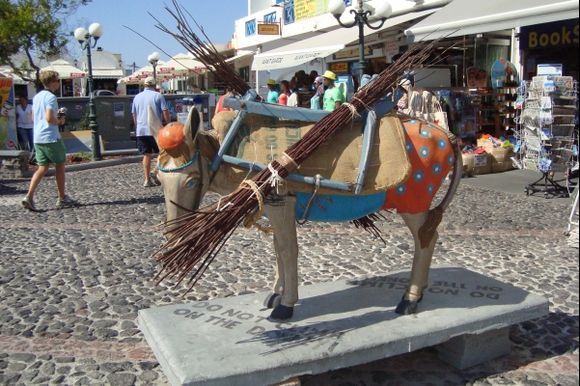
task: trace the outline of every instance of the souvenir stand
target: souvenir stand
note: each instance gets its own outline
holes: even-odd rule
[[[577,142],[578,104],[577,94],[578,90],[578,82],[574,81],[572,77],[562,76],[536,76],[529,82],[522,83],[519,89],[519,95],[517,105],[521,112],[517,120],[517,128],[516,133],[517,141],[515,162],[519,168],[537,171],[541,173],[541,177],[525,187],[526,194],[544,193],[545,196],[568,196],[570,191],[566,174],[578,158]],[[556,173],[564,173],[565,179],[555,180]],[[567,185],[561,185],[565,181]]]
[[[500,58],[494,61],[490,71],[471,67],[466,70],[467,87],[462,90],[453,90],[447,94],[448,98],[442,105],[446,106],[451,130],[462,139],[462,155],[464,163],[464,175],[468,176],[491,173],[503,172],[513,169],[512,158],[515,141],[513,135],[516,128],[515,121],[515,104],[520,83],[518,74],[514,65],[508,61]]]

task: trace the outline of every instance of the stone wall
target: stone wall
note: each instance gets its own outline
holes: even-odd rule
[[[29,163],[30,153],[26,151],[14,150],[0,150],[0,179],[14,179],[29,177]]]

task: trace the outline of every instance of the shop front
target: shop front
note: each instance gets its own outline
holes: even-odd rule
[[[336,28],[336,29],[264,52],[255,55],[251,70],[260,73],[259,79],[289,80],[294,76],[304,73],[308,75],[309,82],[303,85],[306,89],[302,91],[305,97],[300,99],[307,101],[311,98],[308,97],[314,78],[312,74],[322,75],[327,69],[337,73],[339,85],[344,83],[347,96],[352,94],[357,86],[357,80],[354,74],[355,64],[359,63],[359,34],[357,28]],[[365,43],[364,48],[365,60],[371,73],[379,73],[386,67],[388,54],[385,50],[386,35],[392,36],[395,28],[402,29],[405,24],[430,14],[433,10],[411,12],[390,18],[379,31],[367,28],[364,33]],[[259,93],[267,92],[265,88],[260,88]],[[263,76],[264,72],[267,76]]]
[[[578,55],[579,43],[579,18],[568,20],[522,27],[519,33],[519,47],[521,52],[523,71],[523,80],[531,80],[533,76],[537,75],[537,68],[538,64],[554,64],[561,65],[563,76],[572,76],[575,80],[579,79]]]
[[[540,0],[527,0],[509,3],[492,0],[485,2],[475,2],[468,0],[455,0],[447,6],[405,31],[410,41],[439,40],[433,58],[440,70],[422,69],[415,70],[416,83],[438,95],[443,109],[447,114],[450,129],[463,140],[464,149],[468,154],[466,161],[473,170],[481,173],[504,170],[512,166],[508,161],[517,149],[519,132],[516,116],[520,113],[522,94],[522,79],[527,80],[536,75],[537,64],[548,63],[565,64],[567,74],[578,76],[578,3],[574,1],[557,1],[548,3]],[[574,45],[574,49],[565,50],[563,45]],[[575,16],[576,20],[565,21]],[[443,69],[448,68],[448,75]],[[498,166],[495,171],[492,165]]]

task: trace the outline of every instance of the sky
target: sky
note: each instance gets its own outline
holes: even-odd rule
[[[78,27],[88,28],[91,23],[98,22],[103,26],[103,35],[99,40],[97,45],[110,52],[122,54],[122,58],[125,66],[130,67],[135,61],[137,68],[148,65],[147,58],[152,52],[157,51],[161,54],[161,61],[167,61],[170,57],[141,37],[123,26],[129,27],[146,37],[165,51],[171,56],[186,51],[175,39],[154,27],[157,23],[148,13],[152,14],[171,30],[175,31],[176,23],[164,6],[173,9],[172,0],[93,0],[88,5],[80,7],[73,15],[66,20],[66,27],[73,31]],[[247,15],[247,0],[181,0],[180,4],[189,12],[204,29],[206,33],[214,44],[224,44],[230,40],[234,32],[234,21]],[[72,56],[80,59],[82,55],[79,44],[73,41],[70,45]]]

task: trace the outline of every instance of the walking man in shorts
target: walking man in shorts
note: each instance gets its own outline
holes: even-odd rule
[[[64,124],[65,117],[58,115],[58,108],[57,99],[54,93],[60,88],[59,74],[54,71],[42,71],[40,75],[40,80],[45,89],[36,94],[33,100],[33,137],[37,163],[38,167],[31,180],[28,193],[21,202],[24,208],[35,211],[34,194],[40,182],[48,170],[51,163],[55,165],[55,172],[58,194],[56,206],[60,209],[77,205],[77,203],[65,194],[65,170],[66,150],[59,133],[58,126]]]
[[[170,123],[170,116],[167,104],[163,96],[155,90],[156,83],[154,77],[147,77],[144,83],[145,89],[134,98],[132,108],[133,118],[136,130],[137,144],[139,151],[143,156],[144,181],[143,186],[148,187],[159,185],[159,181],[155,173],[151,173],[151,162],[153,155],[159,153],[159,150],[151,129],[148,115],[150,108],[156,115],[159,122]]]

